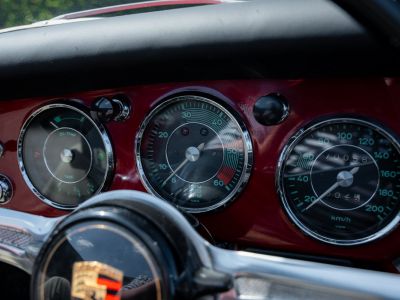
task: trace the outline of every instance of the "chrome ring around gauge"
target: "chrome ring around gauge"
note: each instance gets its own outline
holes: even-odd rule
[[[353,118],[334,118],[317,123],[299,131],[293,137],[283,151],[279,160],[277,180],[278,191],[286,211],[293,222],[305,233],[323,242],[338,245],[354,245],[366,243],[381,237],[391,231],[400,222],[400,146],[397,140],[380,126],[365,120]]]
[[[73,209],[81,203],[102,190],[107,184],[110,179],[113,168],[113,154],[111,144],[104,127],[92,119],[88,114],[84,112],[85,108],[77,103],[54,103],[43,107],[34,112],[23,125],[18,141],[18,161],[23,176],[27,184],[36,195],[47,204],[60,209]]]
[[[206,97],[197,95],[182,95],[166,100],[153,110],[144,121],[141,126],[136,139],[136,150],[137,164],[143,184],[149,192],[176,205],[192,213],[198,213],[210,211],[219,208],[235,198],[247,182],[250,174],[252,163],[252,146],[249,134],[243,122],[222,105]]]

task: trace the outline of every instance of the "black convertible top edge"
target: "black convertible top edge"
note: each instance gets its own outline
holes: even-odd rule
[[[104,88],[143,83],[195,80],[259,78],[288,78],[332,76],[398,76],[400,61],[389,49],[384,47],[357,22],[338,6],[327,0],[258,0],[248,2],[195,7],[64,24],[9,32],[0,34],[0,80],[2,88],[1,99],[54,94],[99,88]]]

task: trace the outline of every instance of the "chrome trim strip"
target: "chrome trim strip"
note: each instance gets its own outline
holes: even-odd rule
[[[229,3],[240,2],[242,1],[230,0],[213,0],[191,1],[185,1],[188,3],[180,3],[179,0],[155,0],[151,1],[147,0],[148,1],[138,2],[108,6],[73,12],[57,16],[49,20],[56,20],[73,19],[85,17],[90,17],[125,11],[133,10],[143,8],[151,7],[166,6],[190,4],[196,5],[207,4],[212,4]]]
[[[58,222],[65,217],[52,218],[48,218],[25,213],[2,208],[0,210],[0,224],[2,229],[8,228],[13,232],[19,232],[24,234],[29,237],[22,245],[13,244],[2,239],[0,239],[0,261],[14,266],[23,270],[29,274],[31,274],[36,256],[50,233]]]
[[[245,252],[226,250],[210,246],[209,248],[215,270],[232,274],[235,279],[243,277],[252,278],[260,278],[265,280],[266,284],[277,284],[312,292],[317,291],[335,295],[335,294],[342,299],[397,299],[400,294],[400,276],[394,274],[365,270],[297,260],[280,257]],[[263,299],[271,299],[265,294]]]
[[[69,23],[73,23],[85,21],[89,21],[101,19],[100,17],[87,17],[89,18],[69,19],[53,19],[41,21],[26,25],[17,26],[1,29],[0,30],[0,34],[10,32],[35,28],[39,28],[44,27],[57,25]]]

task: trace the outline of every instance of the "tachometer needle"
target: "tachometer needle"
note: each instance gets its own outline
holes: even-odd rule
[[[186,157],[184,161],[165,179],[162,184],[161,187],[164,187],[167,182],[182,168],[190,161],[197,161],[198,158],[203,149],[204,149],[205,144],[204,142],[195,148],[193,147],[189,147],[186,151]],[[191,148],[197,149],[198,151],[198,153],[192,153],[192,151],[188,151],[192,149]]]
[[[337,176],[337,181],[329,188],[316,199],[306,207],[304,211],[308,210],[310,208],[315,204],[321,200],[327,195],[340,186],[345,187],[346,187],[350,186],[353,182],[353,175],[358,172],[360,168],[359,167],[355,167],[349,171],[341,171]]]

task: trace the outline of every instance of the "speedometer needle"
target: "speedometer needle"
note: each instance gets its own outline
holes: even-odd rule
[[[340,186],[342,187],[346,187],[350,186],[353,182],[353,175],[357,173],[358,172],[360,168],[359,167],[355,167],[349,171],[342,171],[338,173],[337,177],[337,181],[329,188],[316,199],[306,207],[304,211],[308,210],[310,208],[315,204],[321,200],[327,195]]]
[[[185,153],[186,157],[184,161],[165,179],[162,184],[161,187],[164,187],[167,182],[182,168],[190,161],[197,161],[198,157],[199,159],[200,154],[204,148],[205,144],[204,142],[199,145],[200,146],[194,147],[188,147]],[[193,150],[197,150],[198,151],[193,151]]]

